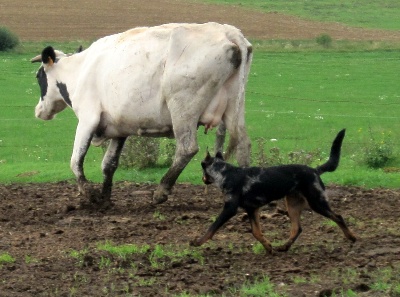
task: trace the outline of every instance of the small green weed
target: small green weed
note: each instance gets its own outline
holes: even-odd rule
[[[156,245],[151,253],[149,257],[150,262],[152,267],[156,268],[164,265],[170,262],[176,262],[181,260],[182,258],[189,257],[197,261],[202,265],[204,264],[204,258],[201,252],[201,250],[197,249],[187,248],[179,250],[179,248],[172,246],[168,246]]]
[[[26,264],[35,263],[39,262],[39,260],[29,255],[26,255],[25,258],[25,262]]]
[[[308,282],[308,280],[304,277],[298,276],[294,276],[293,278],[293,282],[296,284],[304,284]]]
[[[262,244],[258,242],[253,245],[252,244],[252,249],[253,253],[259,255],[257,254],[262,254],[266,252],[266,251]]]
[[[161,214],[157,209],[153,214],[153,218],[158,220],[163,221],[165,220],[165,215]]]
[[[148,245],[144,245],[140,246],[132,244],[115,245],[110,241],[106,241],[106,242],[97,244],[97,249],[99,250],[106,251],[119,257],[123,259],[126,259],[128,255],[137,254],[145,254],[148,250],[149,252],[150,246]]]
[[[140,169],[151,168],[155,168],[161,166],[169,166],[172,164],[175,153],[175,144],[172,140],[149,137],[131,136],[126,141],[119,160],[120,167],[125,169],[134,168]],[[103,153],[105,153],[109,144],[109,140],[102,144]]]
[[[332,43],[332,37],[328,34],[324,34],[326,33],[322,34],[315,38],[316,42],[316,43],[324,47],[324,48],[328,48],[331,47]]]
[[[1,255],[0,253],[0,267],[4,264],[14,263],[16,261],[15,258],[13,258],[10,254],[6,253],[2,253]]]
[[[354,291],[350,289],[346,290],[342,289],[338,292],[333,292],[332,295],[329,296],[333,297],[355,297],[358,295]]]
[[[274,284],[270,282],[269,278],[266,276],[260,280],[255,282],[256,283],[251,284],[247,282],[239,289],[240,295],[244,297],[245,296],[258,297],[256,296],[282,297],[286,295],[278,293],[277,293],[274,288]]]
[[[111,263],[111,259],[107,257],[101,256],[99,263],[99,268],[102,269],[110,267]]]
[[[373,278],[373,282],[370,286],[372,290],[389,294],[391,296],[400,296],[400,287],[399,266],[395,267],[387,267],[380,269],[374,273]]]
[[[391,134],[389,131],[388,133],[382,132],[380,138],[375,138],[371,132],[371,137],[365,148],[365,162],[368,167],[376,169],[377,168],[382,168],[387,165],[389,161],[393,159],[393,144],[391,140]]]
[[[322,221],[322,225],[330,227],[336,227],[337,225],[334,221],[327,219]]]
[[[314,162],[322,160],[322,150],[318,149],[308,152],[304,150],[298,150],[289,152],[287,155],[282,154],[281,149],[275,146],[269,149],[269,154],[267,155],[265,151],[266,141],[264,138],[256,138],[257,148],[256,153],[252,157],[253,161],[257,166],[266,167],[285,164],[301,164],[310,166]]]
[[[84,264],[84,260],[86,254],[87,256],[88,250],[89,249],[84,249],[80,251],[71,249],[69,253],[69,256],[76,259],[79,266],[83,266]]]
[[[0,51],[5,51],[10,50],[14,48],[19,44],[19,40],[18,36],[5,27],[0,27]]]

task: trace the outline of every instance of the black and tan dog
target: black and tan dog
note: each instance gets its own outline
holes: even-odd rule
[[[244,208],[249,217],[253,235],[264,247],[268,252],[272,252],[271,244],[263,235],[260,228],[259,213],[259,208],[272,201],[286,197],[286,205],[291,224],[290,236],[287,242],[281,246],[275,249],[279,251],[287,251],[295,241],[301,233],[300,218],[302,210],[308,206],[314,211],[334,221],[342,230],[347,238],[352,241],[356,241],[356,237],[348,228],[341,215],[334,213],[328,204],[324,185],[320,177],[322,173],[335,171],[339,164],[342,141],[345,135],[344,128],[335,138],[332,145],[329,159],[326,163],[314,169],[304,165],[284,165],[265,168],[255,167],[242,168],[231,165],[224,161],[221,153],[217,153],[215,157],[211,157],[208,151],[206,157],[201,163],[203,170],[203,183],[208,184],[216,184],[226,196],[223,210],[216,220],[202,237],[191,242],[195,246],[200,246],[212,237],[219,228],[237,213],[238,207]]]

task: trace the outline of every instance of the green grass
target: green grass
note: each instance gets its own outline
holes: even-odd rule
[[[0,253],[0,269],[3,264],[15,263],[13,262],[15,262],[15,258],[13,258],[10,254],[6,253],[2,252],[4,253]]]
[[[316,48],[305,52],[268,50],[261,46],[255,52],[247,90],[246,113],[247,128],[255,151],[258,138],[264,141],[266,150],[277,147],[283,156],[299,150],[310,151],[320,149],[324,160],[328,155],[331,142],[340,129],[347,128],[347,133],[343,146],[342,162],[337,172],[322,176],[325,182],[337,184],[395,188],[399,186],[398,169],[400,165],[399,153],[400,125],[398,118],[400,95],[397,75],[400,71],[400,59],[396,50],[320,50]],[[2,130],[0,137],[0,182],[42,182],[74,179],[69,163],[77,120],[71,110],[63,111],[54,120],[46,122],[34,118],[34,109],[39,97],[39,90],[34,76],[39,65],[29,63],[29,59],[37,53],[0,53],[0,88],[2,92],[2,100],[0,104],[0,119]],[[366,147],[373,141],[380,142],[383,134],[390,136],[395,158],[388,166],[395,169],[388,173],[381,169],[372,170],[362,163]],[[198,134],[200,151],[180,176],[178,182],[201,183],[201,170],[199,163],[208,147],[213,147],[214,133],[204,134],[201,127]],[[116,180],[157,183],[168,168],[152,168],[144,170],[119,169],[116,174]],[[100,170],[102,155],[101,148],[91,147],[85,161],[85,171],[89,179],[99,182],[103,179]],[[67,44],[68,51],[78,45]]]
[[[148,245],[144,245],[140,246],[133,244],[116,245],[109,241],[107,241],[103,243],[99,243],[96,248],[101,251],[106,251],[112,254],[114,254],[123,259],[130,255],[139,254],[145,254],[148,250],[149,252],[150,246]]]
[[[270,12],[277,12],[285,14],[298,16],[302,18],[321,21],[332,22],[338,22],[358,27],[371,28],[377,28],[393,30],[400,30],[400,23],[397,18],[400,14],[400,2],[396,0],[377,1],[367,0],[360,1],[356,0],[341,1],[329,0],[297,1],[249,0],[198,0],[198,2],[225,4],[234,5],[255,9],[259,11]]]

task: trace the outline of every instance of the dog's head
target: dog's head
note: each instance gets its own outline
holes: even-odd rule
[[[217,162],[220,161],[224,161],[223,156],[221,152],[216,152],[218,153],[213,158],[207,150],[207,154],[205,158],[201,163],[201,164],[203,171],[203,175],[202,179],[205,184],[211,184],[215,182],[216,176],[216,170],[213,165]]]

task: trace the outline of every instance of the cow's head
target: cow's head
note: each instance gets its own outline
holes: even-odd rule
[[[56,78],[57,72],[57,63],[60,58],[67,56],[67,55],[60,51],[54,50],[50,45],[43,50],[41,55],[34,57],[30,62],[43,62],[37,73],[36,77],[40,87],[41,95],[38,103],[35,109],[35,117],[45,120],[50,120],[59,112],[65,109],[67,106],[66,102],[63,97],[63,88]]]

